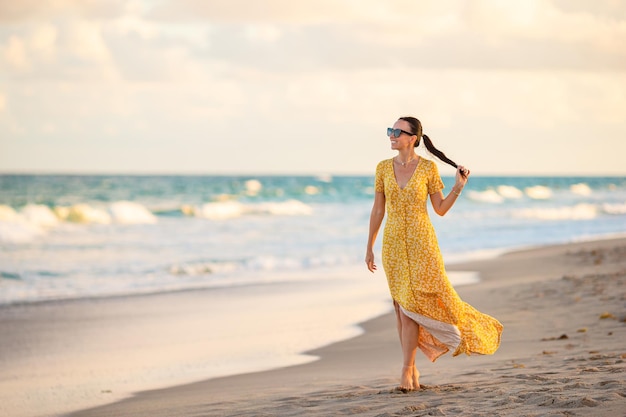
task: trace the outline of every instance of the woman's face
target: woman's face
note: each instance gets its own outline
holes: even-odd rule
[[[415,135],[410,135],[406,133],[401,133],[399,137],[394,137],[394,135],[388,136],[391,143],[391,150],[400,150],[413,148],[416,137]],[[412,130],[411,125],[407,121],[403,120],[398,120],[393,124],[393,129],[400,129],[406,132],[411,132]]]

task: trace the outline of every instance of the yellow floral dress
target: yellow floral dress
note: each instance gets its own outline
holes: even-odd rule
[[[375,191],[385,193],[387,218],[383,236],[382,259],[392,299],[397,302],[404,313],[419,324],[418,346],[433,363],[438,357],[452,350],[454,356],[464,353],[493,354],[499,346],[503,326],[495,319],[478,311],[468,304],[462,301],[448,280],[435,232],[427,212],[427,200],[429,195],[441,191],[444,187],[435,162],[420,158],[412,176],[404,188],[400,188],[395,177],[392,159],[381,161],[376,168]]]

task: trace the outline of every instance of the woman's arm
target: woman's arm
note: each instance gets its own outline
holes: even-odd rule
[[[470,171],[462,166],[458,166],[456,174],[455,183],[447,197],[444,198],[443,192],[440,191],[430,195],[431,202],[434,210],[438,215],[443,216],[447,213],[454,204],[467,182],[470,172]]]
[[[374,201],[370,217],[369,235],[368,240],[365,261],[369,270],[373,273],[377,268],[374,262],[374,258],[373,247],[385,213],[385,194],[382,192],[376,192]]]

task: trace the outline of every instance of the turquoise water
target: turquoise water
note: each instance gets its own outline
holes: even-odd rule
[[[1,175],[0,180],[0,303],[8,303],[166,291],[178,289],[259,285],[281,279],[331,268],[349,268],[362,263],[373,196],[373,178],[368,176],[121,176]],[[462,196],[449,214],[444,217],[432,216],[442,250],[448,262],[525,246],[565,242],[626,232],[626,177],[472,177]],[[444,176],[445,188],[450,189],[454,179]]]

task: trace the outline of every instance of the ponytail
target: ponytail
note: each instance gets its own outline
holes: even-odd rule
[[[412,133],[418,137],[415,143],[415,147],[419,146],[420,138],[424,138],[424,143],[429,153],[430,153],[439,159],[443,162],[448,164],[454,167],[454,168],[458,168],[457,164],[446,156],[446,155],[435,147],[429,137],[423,133],[421,122],[415,117],[408,116],[406,117],[400,117],[399,120],[403,120],[407,122],[411,125],[411,129]]]
[[[456,163],[450,159],[441,151],[436,148],[428,136],[424,134],[423,136],[424,143],[428,151],[442,161],[456,168],[458,167]],[[415,142],[418,144],[418,141]]]

